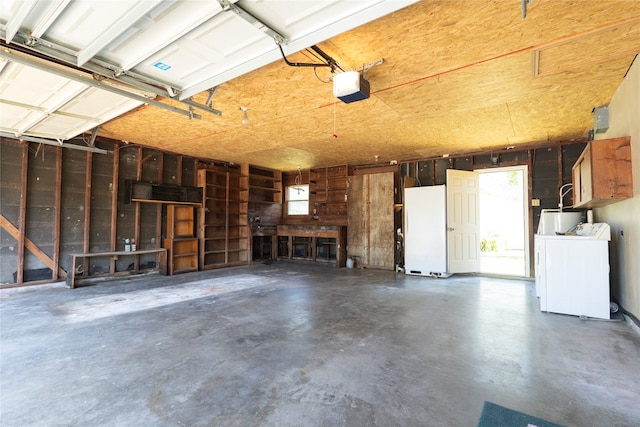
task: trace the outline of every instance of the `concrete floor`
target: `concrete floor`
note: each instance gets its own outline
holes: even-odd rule
[[[150,276],[107,281],[69,291],[60,284],[1,291],[0,425],[5,426],[331,426],[476,426],[485,400],[566,426],[640,426],[640,334],[627,322],[585,321],[576,317],[539,312],[533,282],[458,276],[447,279],[432,279],[371,270],[353,270],[276,263],[170,277]]]

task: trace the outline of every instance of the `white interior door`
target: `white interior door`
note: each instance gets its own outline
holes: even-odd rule
[[[477,172],[464,171],[447,169],[447,230],[448,252],[448,272],[453,273],[480,272],[480,238],[479,215],[479,176]]]

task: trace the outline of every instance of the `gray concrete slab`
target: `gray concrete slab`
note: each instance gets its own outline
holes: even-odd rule
[[[576,317],[539,312],[533,282],[465,276],[437,280],[382,271],[337,269],[277,263],[165,277],[153,276],[105,281],[69,291],[60,284],[0,291],[0,425],[5,426],[100,426],[476,426],[485,400],[566,426],[640,426],[640,336],[627,322],[585,321]]]

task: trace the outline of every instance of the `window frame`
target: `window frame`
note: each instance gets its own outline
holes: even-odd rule
[[[310,207],[310,184],[295,184],[293,185],[289,185],[285,187],[285,200],[286,204],[285,208],[287,216],[294,216],[298,217],[303,216],[309,216]],[[290,200],[290,189],[295,187],[306,187],[306,199],[294,200]],[[290,212],[289,205],[290,207],[290,202],[296,202],[297,205],[300,202],[306,202],[306,213],[294,213]]]

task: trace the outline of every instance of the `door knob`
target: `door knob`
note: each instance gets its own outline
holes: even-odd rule
[[[452,227],[447,227],[447,230],[450,231],[454,231],[454,228]]]

